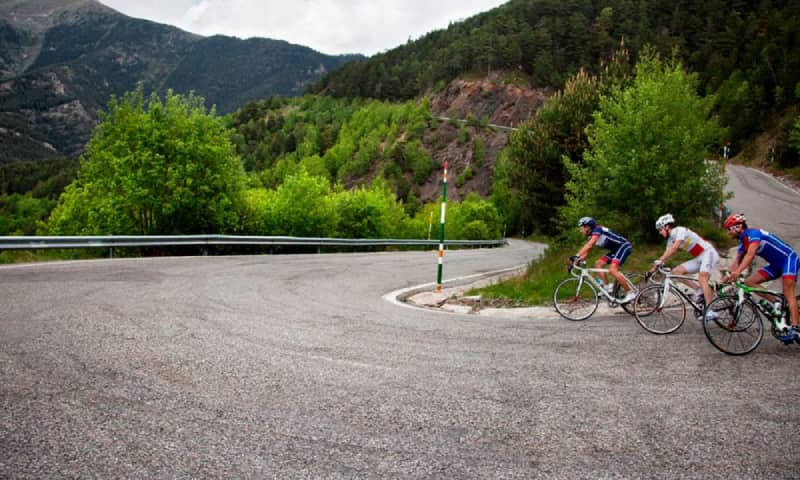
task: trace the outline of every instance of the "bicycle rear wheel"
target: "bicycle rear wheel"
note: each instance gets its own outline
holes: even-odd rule
[[[639,294],[633,303],[634,315],[638,323],[647,331],[656,334],[670,334],[679,329],[685,321],[686,313],[686,306],[684,300],[671,285],[665,295],[663,285],[656,284],[645,288]]]
[[[567,278],[558,284],[553,295],[553,303],[556,310],[561,316],[568,320],[577,321],[585,320],[594,314],[599,304],[599,298],[598,294],[594,288],[589,282],[581,280],[577,278]]]
[[[760,315],[756,307],[751,300],[747,299],[739,306],[737,297],[718,297],[709,304],[703,319],[703,328],[706,336],[713,346],[724,353],[731,355],[745,355],[755,350],[762,340],[764,328]],[[717,318],[710,318],[709,312],[716,312]]]

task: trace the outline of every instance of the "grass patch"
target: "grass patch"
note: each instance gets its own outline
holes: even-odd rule
[[[481,295],[484,299],[498,304],[518,306],[551,305],[553,292],[557,284],[568,276],[566,267],[568,258],[579,250],[584,242],[559,242],[554,239],[536,239],[549,245],[542,258],[531,263],[527,270],[522,276],[492,285],[467,291],[467,295]],[[626,272],[643,272],[649,268],[652,261],[660,256],[665,249],[665,244],[654,244],[634,245],[633,252],[621,269]],[[604,249],[594,248],[588,258],[590,266],[607,252]],[[676,265],[690,258],[684,251],[671,258],[669,264]]]
[[[794,167],[789,169],[785,170],[785,173],[789,176],[796,182],[800,182],[800,167]]]
[[[41,250],[8,250],[0,253],[0,264],[30,263],[56,261],[77,260],[88,259],[103,258],[108,256],[108,249],[43,249]]]

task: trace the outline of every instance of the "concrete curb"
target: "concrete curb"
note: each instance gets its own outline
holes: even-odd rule
[[[407,308],[419,309],[447,314],[465,315],[506,319],[561,319],[559,315],[552,306],[544,306],[501,308],[491,307],[479,309],[460,303],[448,303],[448,301],[457,297],[463,297],[464,292],[472,288],[483,287],[522,274],[526,268],[528,264],[501,270],[452,279],[445,281],[442,292],[435,292],[435,282],[405,288],[388,293],[382,297],[391,303]],[[620,308],[612,308],[602,301],[595,314],[606,316],[620,313],[627,315],[625,311]]]
[[[410,308],[439,311],[443,313],[452,313],[440,308],[449,299],[455,296],[462,295],[466,290],[492,284],[521,274],[527,268],[527,264],[509,268],[451,279],[443,281],[443,292],[435,292],[436,283],[432,282],[396,290],[383,295],[383,299],[397,305]],[[411,297],[419,296],[418,301],[411,301]]]

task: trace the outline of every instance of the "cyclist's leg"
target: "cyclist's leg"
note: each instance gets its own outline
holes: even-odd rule
[[[698,273],[700,264],[696,257],[695,259],[687,261],[676,267],[671,272],[676,275],[684,275]],[[695,290],[699,287],[698,282],[692,280],[684,279],[679,279],[677,280]]]
[[[800,267],[800,261],[795,254],[791,254],[787,260],[782,277],[783,292],[786,299],[786,304],[783,308],[789,308],[791,325],[796,329],[799,327],[798,321],[800,317],[797,300],[795,293],[798,270]]]
[[[782,270],[780,266],[777,266],[770,264],[754,272],[744,280],[745,284],[751,287],[758,287],[763,283],[777,278],[782,275]],[[774,295],[763,294],[758,295],[773,303],[778,300]]]
[[[795,295],[796,281],[796,277],[792,277],[787,275],[787,276],[782,277],[783,291],[786,298],[786,304],[785,308],[789,308],[791,325],[796,328],[800,327],[798,322],[800,319],[800,314],[798,311],[798,306],[797,299]]]
[[[624,244],[613,255],[609,271],[613,277],[617,280],[618,284],[627,292],[631,292],[631,287],[626,278],[619,270],[620,267],[631,253],[631,244]]]
[[[604,268],[607,264],[611,262],[611,260],[606,254],[596,261],[594,267],[598,269]],[[606,272],[598,272],[599,277],[601,278],[604,284],[608,284],[608,280]]]
[[[707,305],[713,300],[713,293],[710,284],[711,273],[716,267],[719,261],[719,256],[715,249],[705,250],[700,256],[696,257],[700,259],[700,263],[698,275],[698,279]]]

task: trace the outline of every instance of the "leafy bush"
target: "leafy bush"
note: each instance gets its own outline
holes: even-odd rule
[[[470,193],[462,202],[448,203],[446,222],[448,238],[464,238],[466,234],[472,236],[480,234],[482,239],[501,238],[502,220],[497,210],[493,204],[474,193]],[[469,224],[473,225],[467,229]]]
[[[568,203],[563,209],[565,224],[571,226],[581,216],[590,215],[616,225],[622,233],[635,238],[642,235],[655,239],[657,235],[652,226],[654,219],[668,211],[680,218],[697,218],[709,215],[709,202],[719,202],[722,198],[722,181],[718,169],[710,168],[704,160],[709,147],[723,138],[723,131],[710,115],[714,97],[699,98],[697,94],[697,79],[685,72],[679,63],[664,64],[656,55],[645,55],[636,66],[636,76],[632,86],[624,90],[618,89],[611,95],[601,98],[599,111],[594,114],[594,123],[589,136],[590,149],[584,152],[583,164],[564,158],[572,179],[567,183]]]
[[[264,234],[269,235],[285,235],[307,237],[323,237],[331,235],[335,230],[338,220],[334,202],[332,198],[329,182],[325,178],[312,176],[302,169],[298,173],[288,176],[283,183],[275,190],[268,191],[266,196],[263,222]]]
[[[424,183],[436,165],[422,145],[420,141],[414,140],[406,144],[403,151],[403,155],[407,164],[410,168],[416,183],[420,184]]]
[[[336,236],[347,238],[395,238],[403,235],[403,228],[407,218],[403,207],[396,199],[394,194],[384,182],[376,182],[369,188],[360,188],[335,194],[333,200],[337,216],[337,223],[335,231]]]
[[[469,240],[481,240],[490,239],[494,237],[490,233],[489,228],[483,220],[473,220],[464,225],[461,230],[461,234],[459,238]]]
[[[478,168],[482,167],[487,153],[486,148],[484,141],[480,137],[475,137],[473,144],[473,162]]]
[[[474,176],[474,171],[471,166],[468,165],[461,174],[458,175],[456,181],[456,186],[460,188],[461,187]]]
[[[4,236],[9,235],[36,235],[39,224],[47,218],[56,204],[55,200],[44,198],[37,198],[29,193],[23,195],[15,193],[10,195],[0,195],[0,235]]]

